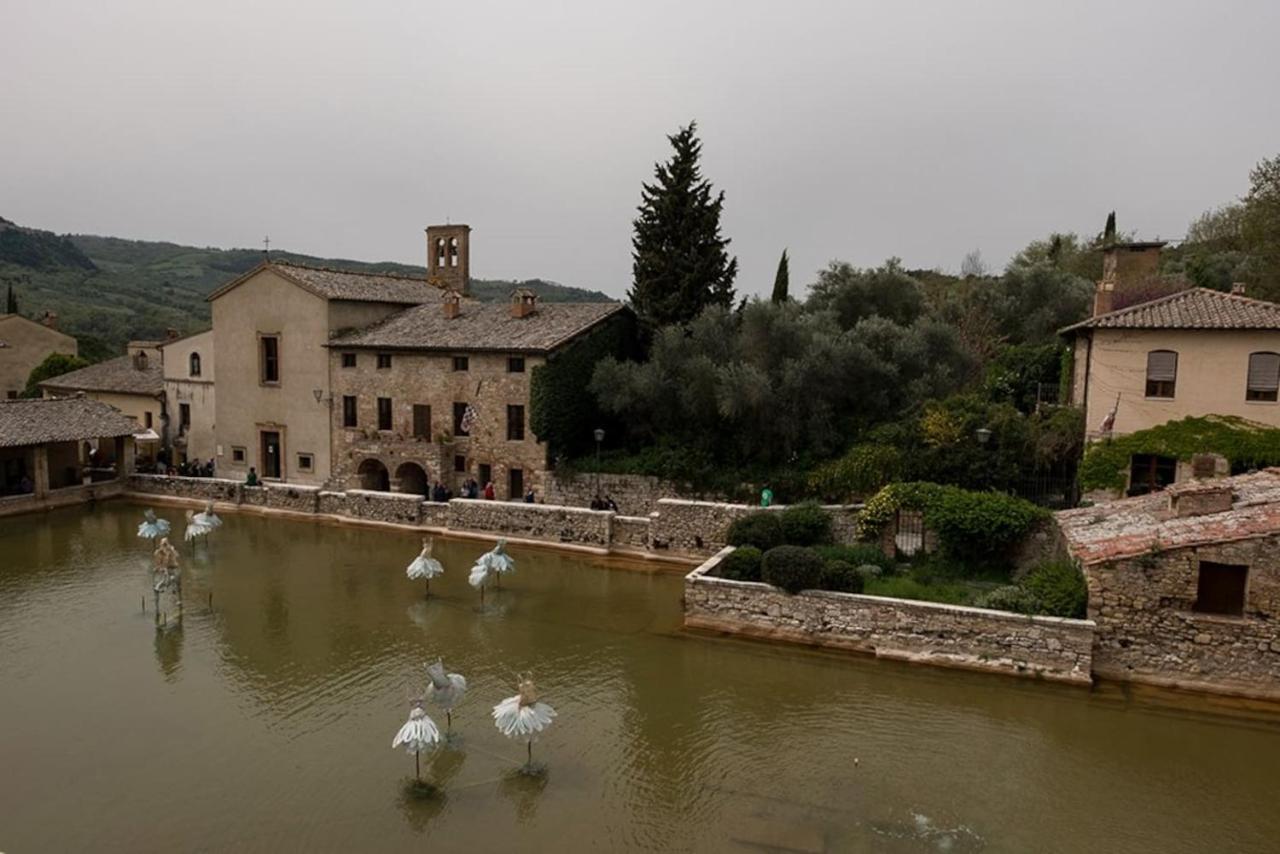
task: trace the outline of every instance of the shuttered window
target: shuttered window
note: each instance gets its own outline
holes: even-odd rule
[[[1157,350],[1148,353],[1145,396],[1151,398],[1173,398],[1175,394],[1177,367],[1177,353],[1173,351]]]
[[[1259,352],[1250,354],[1248,368],[1246,399],[1252,401],[1277,401],[1280,390],[1280,354],[1269,352]]]

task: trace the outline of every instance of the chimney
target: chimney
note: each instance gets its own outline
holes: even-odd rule
[[[465,296],[469,295],[469,240],[470,226],[461,224],[457,225],[430,225],[426,230],[428,249],[428,281],[434,286],[458,291]]]
[[[136,370],[145,370],[148,365],[148,357],[145,351],[139,350],[133,355],[133,363]]]
[[[1224,479],[1207,481],[1203,480],[1195,480],[1173,485],[1166,489],[1169,499],[1169,510],[1178,518],[1212,514],[1231,510],[1233,505],[1233,492],[1230,482]]]
[[[1246,294],[1246,284],[1242,282],[1236,282],[1232,284],[1230,292],[1232,295],[1245,296]]]
[[[1094,316],[1115,310],[1117,293],[1131,292],[1161,277],[1159,269],[1161,250],[1167,243],[1158,241],[1116,242],[1103,246],[1103,274],[1095,289]]]
[[[534,315],[537,310],[537,294],[526,288],[518,288],[513,292],[511,302],[511,317],[519,319]]]
[[[445,292],[443,300],[443,313],[445,318],[452,319],[459,317],[461,312],[461,294],[455,290],[450,289]]]
[[[58,315],[54,312],[46,310],[41,319],[41,323],[48,328],[56,330],[58,325]]]
[[[166,340],[170,341],[177,340],[179,336],[179,334],[177,330],[173,328],[166,328]]]

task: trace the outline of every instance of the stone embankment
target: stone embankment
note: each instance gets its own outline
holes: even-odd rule
[[[794,596],[765,583],[726,580],[713,574],[720,561],[732,548],[725,548],[685,577],[685,627],[866,653],[884,658],[1085,685],[1090,685],[1095,624],[1091,621],[1026,615],[942,604],[826,591],[805,591]]]

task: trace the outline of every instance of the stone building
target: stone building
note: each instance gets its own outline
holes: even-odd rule
[[[493,481],[498,498],[519,498],[530,488],[542,495],[548,463],[546,447],[529,427],[531,373],[591,330],[623,317],[628,310],[621,303],[540,303],[532,292],[519,288],[508,305],[467,301],[451,290],[442,302],[412,307],[366,329],[340,336],[329,343],[332,390],[333,486],[425,493],[429,483],[443,482],[454,492],[469,476],[482,484]]]
[[[252,466],[263,480],[322,485],[331,477],[330,407],[333,396],[326,345],[333,336],[368,326],[414,304],[441,304],[444,290],[426,280],[386,274],[362,273],[309,267],[277,261],[265,262],[210,294],[214,332],[213,357],[222,380],[216,393],[214,425],[216,467],[223,476],[242,479]],[[436,227],[427,229],[428,245],[435,244]]]
[[[168,415],[164,444],[170,452],[170,463],[176,465],[189,461],[207,461],[216,457],[215,426],[215,400],[214,345],[212,329],[183,337],[173,338],[160,345],[165,404]]]
[[[126,348],[126,355],[102,362],[44,381],[40,385],[44,398],[69,397],[79,393],[113,407],[137,422],[141,428],[137,434],[139,462],[153,463],[159,452],[168,417],[165,399],[160,341],[131,341]]]
[[[139,429],[135,422],[108,405],[83,396],[61,399],[0,400],[0,515],[78,502],[92,496],[85,485],[107,481],[118,482],[133,466],[133,434]]]
[[[56,353],[75,356],[79,353],[76,339],[56,329],[57,316],[47,312],[41,322],[36,322],[17,314],[0,314],[0,398],[7,399],[17,398],[22,392],[32,371],[50,355]]]
[[[1159,493],[1123,499],[1094,507],[1059,512],[1055,517],[1068,553],[1082,566],[1089,589],[1089,617],[1096,622],[1092,670],[1101,677],[1280,700],[1280,468],[1256,473],[1176,484]]]

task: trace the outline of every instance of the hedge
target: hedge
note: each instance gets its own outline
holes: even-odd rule
[[[824,579],[825,564],[821,557],[811,549],[798,546],[783,545],[771,549],[764,554],[762,564],[762,580],[793,594],[808,589],[820,589]]]
[[[785,542],[783,526],[778,513],[756,512],[736,519],[731,523],[726,536],[726,542],[730,545],[739,546],[750,545],[762,551],[767,551]]]
[[[829,514],[816,504],[806,503],[785,508],[779,513],[783,536],[783,542],[792,545],[810,546],[828,543],[832,540],[832,523]]]
[[[733,580],[757,582],[761,580],[761,574],[762,552],[757,548],[749,545],[738,547],[724,557],[719,565],[717,573],[720,577]]]

